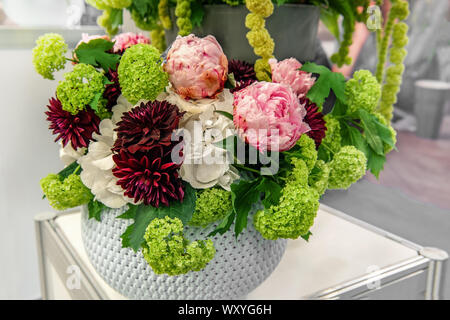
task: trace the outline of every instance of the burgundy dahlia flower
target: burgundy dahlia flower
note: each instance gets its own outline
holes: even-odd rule
[[[134,154],[122,150],[117,154],[112,157],[116,165],[112,173],[119,179],[117,183],[125,190],[125,195],[134,199],[136,203],[141,201],[146,205],[151,205],[158,208],[161,203],[168,207],[171,200],[182,201],[184,197],[184,193],[181,180],[178,173],[180,165],[171,161],[171,148],[164,148],[159,144],[149,151],[144,153],[139,152]]]
[[[303,97],[304,98],[300,98],[300,104],[305,107],[307,113],[304,120],[309,126],[312,129],[306,133],[308,136],[314,140],[316,144],[316,148],[318,148],[322,141],[325,136],[326,128],[325,124],[325,120],[323,119],[324,115],[319,111],[317,105],[313,103],[307,98]]]
[[[230,90],[232,93],[240,90],[248,86],[257,80],[255,71],[253,65],[243,61],[233,59],[229,61],[228,68],[228,72],[233,74],[234,78],[236,82],[236,87]]]
[[[151,150],[156,145],[168,146],[172,145],[171,136],[178,125],[183,113],[179,111],[178,107],[165,101],[155,101],[153,102],[141,103],[141,105],[124,114],[121,121],[117,123],[117,129],[118,137],[113,147],[113,151],[118,152],[121,150],[125,150],[133,154],[139,151],[143,152]]]
[[[62,109],[61,102],[57,99],[53,98],[49,100],[48,111],[44,113],[48,116],[47,119],[50,123],[49,129],[53,130],[52,133],[58,135],[55,140],[56,141],[62,139],[63,146],[66,146],[69,141],[75,150],[79,148],[88,146],[94,132],[99,133],[99,127],[100,119],[91,108],[87,107],[83,110],[74,115],[69,112]]]
[[[121,93],[121,90],[117,71],[116,71],[109,69],[105,76],[109,79],[108,80],[113,83],[105,85],[105,89],[103,95],[103,97],[108,100],[107,101],[106,107],[110,112],[112,108],[112,107],[116,105],[117,104],[117,100]]]

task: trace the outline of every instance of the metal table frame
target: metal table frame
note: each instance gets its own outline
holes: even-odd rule
[[[389,295],[398,290],[408,290],[408,283],[420,281],[425,283],[425,294],[423,298],[429,300],[437,300],[443,298],[446,264],[449,256],[445,251],[435,248],[420,246],[402,238],[321,204],[327,211],[336,216],[417,251],[418,256],[381,269],[371,273],[328,288],[305,298],[314,299],[371,299],[396,298]],[[52,265],[61,279],[67,276],[66,271],[69,266],[78,264],[83,282],[81,290],[69,290],[72,299],[110,299],[82,261],[64,234],[55,223],[56,213],[42,213],[35,216],[35,224],[39,262],[41,290],[43,299],[49,299],[49,288],[46,274],[50,264]],[[73,214],[76,210],[71,210],[57,215]],[[377,286],[371,286],[374,282]]]

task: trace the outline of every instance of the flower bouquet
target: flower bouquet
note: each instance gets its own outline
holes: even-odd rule
[[[279,58],[295,57],[301,60],[314,58],[319,17],[340,44],[338,51],[331,57],[332,62],[340,66],[351,63],[351,58],[348,54],[354,30],[355,22],[365,22],[374,30],[378,28],[377,24],[382,20],[379,8],[383,2],[382,0],[375,1],[377,6],[370,6],[375,2],[367,0],[204,0],[86,0],[86,3],[102,11],[102,15],[98,18],[98,22],[111,36],[117,33],[123,21],[123,12],[127,10],[138,29],[150,31],[154,46],[163,51],[174,39],[176,34],[185,36],[191,33],[212,34],[220,41],[226,53],[253,63],[257,59],[254,67],[258,75],[270,69],[267,61],[275,54]],[[339,22],[342,17],[342,28],[339,27]],[[402,2],[405,0],[394,0],[390,2]],[[269,76],[263,80],[270,81]],[[292,43],[296,44],[293,48]]]
[[[228,58],[213,35],[200,38],[192,34],[176,39],[167,53],[162,55],[144,35],[121,33],[111,40],[108,36],[83,36],[70,57],[66,58],[67,46],[63,38],[55,33],[39,37],[32,57],[37,72],[49,79],[70,60],[73,67],[58,84],[55,97],[50,99],[46,114],[52,131],[61,145],[60,156],[66,167],[57,174],[50,174],[40,181],[44,195],[55,209],[62,210],[78,206],[83,208],[82,230],[85,247],[94,267],[110,285],[126,296],[134,298],[233,298],[245,296],[269,276],[281,259],[288,239],[309,239],[321,196],[328,189],[345,189],[365,175],[367,169],[377,176],[383,167],[386,154],[395,148],[395,131],[390,125],[393,100],[388,98],[396,94],[402,67],[406,29],[401,21],[394,26],[391,56],[397,63],[387,69],[384,86],[368,70],[360,70],[348,81],[340,74],[313,63],[301,63],[293,58],[277,61],[274,57],[268,60],[270,71],[260,79],[252,64]],[[332,89],[337,98],[332,111],[324,116],[322,106]]]

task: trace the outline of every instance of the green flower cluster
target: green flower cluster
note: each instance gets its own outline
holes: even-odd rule
[[[366,171],[366,165],[367,159],[363,152],[360,151],[353,146],[344,146],[334,156],[332,160],[329,164],[330,170],[328,184],[329,189],[347,189],[351,185],[363,177]]]
[[[329,181],[328,183],[329,178],[330,170],[329,166],[322,160],[317,160],[317,161],[308,178],[308,184],[317,191],[320,196],[324,194],[324,193],[328,187]]]
[[[385,82],[383,86],[380,104],[380,112],[387,120],[391,120],[393,112],[393,106],[397,100],[397,95],[400,89],[404,67],[403,61],[406,55],[406,51],[404,48],[408,42],[407,32],[408,28],[407,24],[403,22],[399,22],[393,26],[392,43],[392,47],[390,51],[390,61],[394,65],[389,66],[386,71]]]
[[[175,10],[175,16],[177,17],[177,21],[176,22],[179,30],[178,34],[182,36],[186,36],[190,34],[192,30],[192,23],[190,18],[191,16],[191,5],[190,0],[177,0],[177,2]]]
[[[39,37],[36,42],[36,46],[34,47],[32,52],[33,58],[33,63],[36,70],[40,75],[47,79],[54,80],[53,73],[64,68],[66,61],[65,55],[67,51],[68,47],[61,35],[54,33],[48,33],[44,35]]]
[[[231,211],[233,207],[231,199],[231,192],[225,190],[220,188],[212,188],[210,189],[206,189],[202,191],[197,193],[196,207],[191,220],[189,223],[194,226],[198,226],[205,227],[211,223],[219,220],[223,218]]]
[[[340,150],[342,138],[340,133],[341,129],[339,120],[330,114],[324,115],[324,120],[326,121],[325,125],[327,129],[325,137],[322,141],[322,145],[326,146],[326,150],[332,153],[336,153]]]
[[[82,182],[78,174],[73,173],[63,180],[56,174],[50,174],[41,180],[40,183],[41,187],[51,206],[58,210],[64,210],[85,204],[92,200],[93,196],[89,189]]]
[[[372,74],[369,70],[360,70],[355,72],[352,79],[348,80],[345,87],[345,93],[347,97],[348,108],[348,112],[352,113],[356,112],[360,108],[364,109],[370,113],[372,113],[378,105],[381,94],[381,87],[376,78]]]
[[[149,15],[149,16],[142,17],[137,10],[132,10],[131,13],[132,20],[134,21],[136,25],[139,29],[144,30],[150,31],[158,27],[158,23],[157,18],[156,20],[154,16]]]
[[[158,14],[163,27],[165,28],[163,29],[171,29],[172,27],[172,23],[169,12],[169,0],[160,0],[158,6]]]
[[[142,99],[149,100],[154,100],[164,89],[168,84],[168,74],[163,70],[163,66],[159,51],[153,46],[146,44],[137,44],[127,49],[121,59],[118,70],[119,81],[122,93],[129,102],[134,104]]]
[[[110,35],[114,35],[118,33],[118,26],[114,27],[113,28],[112,13],[113,8],[108,7],[103,11],[102,15],[98,16],[97,20],[97,24],[106,30],[106,32]]]
[[[121,9],[129,7],[132,3],[132,0],[86,0],[87,3],[92,6],[100,10],[105,10],[111,8],[117,9]]]
[[[265,26],[265,18],[269,17],[273,12],[274,6],[271,0],[247,0],[245,2],[247,9],[251,12],[247,15],[245,23],[247,28],[250,29],[246,36],[250,45],[253,47],[255,55],[260,56],[261,59],[256,60],[254,67],[257,78],[262,81],[271,81],[270,72],[271,74],[271,69],[268,60],[273,57],[274,48],[275,46],[274,42]]]
[[[319,194],[316,190],[308,185],[308,179],[309,171],[305,162],[300,159],[293,159],[292,162],[294,168],[288,178],[285,186],[282,190],[282,194],[278,205],[270,207],[262,211],[259,211],[255,214],[253,222],[255,227],[262,235],[265,239],[275,240],[279,238],[288,238],[295,239],[307,233],[313,224],[319,205]]]
[[[316,146],[314,140],[304,133],[298,141],[297,140],[297,145],[300,146],[300,154],[299,158],[305,161],[306,164],[308,168],[308,170],[312,170],[316,162],[317,158],[317,153]]]
[[[404,68],[403,61],[406,55],[406,51],[404,48],[408,42],[407,32],[408,26],[400,20],[405,20],[409,14],[409,6],[408,1],[402,0],[394,0],[385,26],[384,36],[377,39],[379,43],[378,54],[378,62],[376,72],[377,81],[381,84],[383,84],[379,109],[380,113],[389,121],[391,120],[393,111],[393,106],[396,102],[401,83]],[[384,70],[388,53],[389,42],[393,42],[390,52],[390,62],[394,65],[388,66],[385,77]]]
[[[201,240],[190,242],[183,235],[183,225],[180,219],[166,216],[164,219],[156,218],[149,224],[144,235],[145,243],[143,247],[143,254],[145,259],[156,274],[167,274],[171,276],[184,274],[190,271],[199,271],[205,267],[208,262],[212,260],[215,254],[215,249],[212,240]]]
[[[63,109],[73,114],[76,114],[92,102],[96,94],[103,94],[104,88],[104,81],[103,83],[104,76],[91,65],[80,63],[75,65],[72,71],[64,75],[64,80],[60,81],[57,88],[57,96],[61,103]]]
[[[348,56],[349,48],[352,43],[352,39],[355,27],[355,23],[354,19],[349,16],[344,18],[343,25],[343,38],[340,44],[339,50],[331,56],[331,61],[339,67],[343,65],[349,65],[353,62],[350,56]]]
[[[165,32],[162,26],[158,26],[158,27],[154,29],[150,32],[150,36],[152,41],[152,45],[157,48],[160,52],[164,52],[166,48],[165,36]]]

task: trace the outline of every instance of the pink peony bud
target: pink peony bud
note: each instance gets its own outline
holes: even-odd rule
[[[205,98],[213,98],[223,90],[225,82],[227,78],[228,66],[228,61],[220,45],[216,40],[214,36],[209,35],[204,38],[198,38],[192,34],[185,37],[177,37],[168,53],[165,69],[169,75],[169,79],[176,92],[184,98],[198,99]]]
[[[293,147],[302,134],[310,130],[309,126],[303,121],[306,111],[304,107],[300,104],[298,98],[291,88],[283,84],[264,82],[255,82],[249,86],[235,93],[234,94],[234,113],[233,118],[240,137],[249,144],[262,151],[268,150],[285,151]]]
[[[288,85],[292,88],[299,98],[303,98],[315,82],[315,78],[310,75],[312,74],[307,72],[298,70],[303,66],[299,61],[294,58],[290,58],[279,62],[275,59],[270,59],[269,63],[271,67],[272,75],[272,81],[276,83],[280,83]]]
[[[134,45],[143,43],[144,44],[150,44],[150,39],[142,34],[138,34],[130,32],[126,33],[123,33],[118,35],[114,37],[113,41],[115,42],[114,45],[113,49],[114,53],[122,53],[128,48]]]

